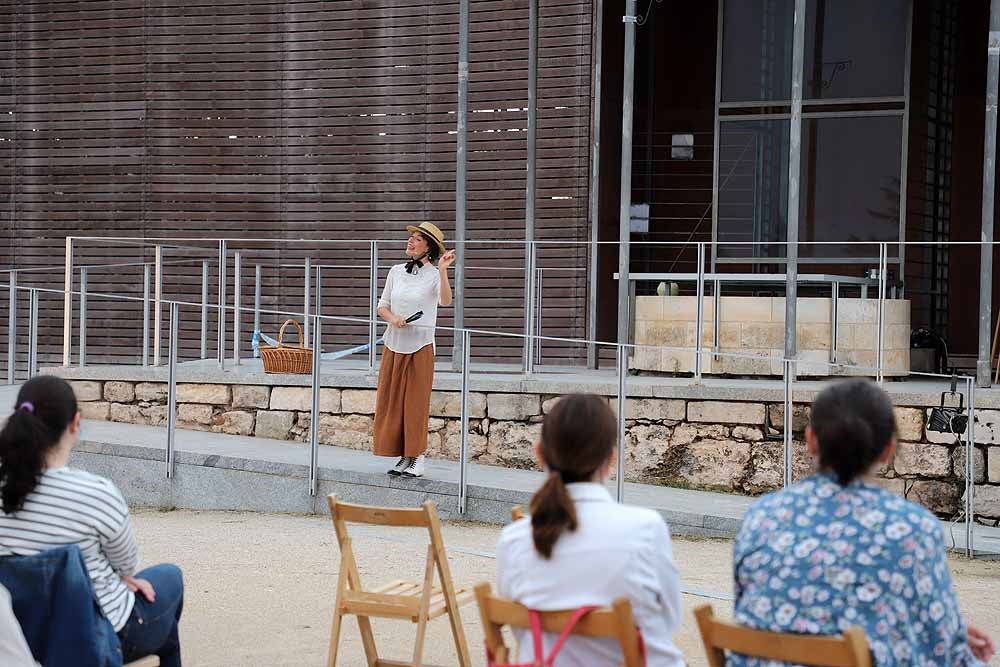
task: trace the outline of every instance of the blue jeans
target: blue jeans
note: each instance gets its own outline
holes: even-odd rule
[[[136,593],[135,606],[125,626],[118,632],[125,663],[153,654],[160,658],[160,667],[181,667],[181,655],[178,631],[178,623],[183,609],[183,578],[179,568],[171,564],[162,564],[140,571],[135,577],[151,582],[155,593],[155,602],[149,603],[141,593]]]

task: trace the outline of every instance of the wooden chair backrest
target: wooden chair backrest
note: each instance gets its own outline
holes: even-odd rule
[[[598,609],[585,616],[574,628],[572,634],[597,638],[610,638],[619,641],[625,659],[623,667],[639,667],[643,665],[642,649],[630,602],[623,597],[614,602],[610,609]],[[509,652],[503,640],[501,628],[507,626],[526,629],[531,627],[529,610],[522,605],[493,595],[489,583],[482,583],[475,587],[476,596],[485,635],[487,647],[498,663],[510,660]],[[572,616],[574,610],[544,612],[540,613],[543,632],[559,634]]]
[[[397,527],[427,528],[430,542],[428,556],[433,559],[443,584],[450,589],[453,585],[438,514],[434,502],[427,501],[419,508],[387,508],[344,503],[331,493],[327,499],[337,538],[342,552],[352,562],[354,557],[346,523],[357,523]],[[349,563],[353,568],[357,564]]]
[[[695,614],[705,648],[710,667],[725,667],[725,650],[763,659],[821,667],[871,667],[872,663],[867,640],[863,630],[858,627],[852,627],[839,636],[821,636],[771,632],[752,629],[715,619],[711,605],[704,605],[695,609]]]

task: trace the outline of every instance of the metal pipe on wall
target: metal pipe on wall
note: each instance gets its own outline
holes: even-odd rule
[[[219,274],[218,297],[218,332],[217,355],[220,368],[224,370],[225,366],[225,356],[226,306],[225,302],[226,298],[227,242],[222,239],[219,246]]]
[[[990,4],[990,19],[987,52],[988,68],[986,98],[981,243],[980,250],[981,258],[980,281],[979,336],[976,381],[980,387],[989,387],[991,383],[991,329],[992,325],[994,225],[998,91],[1000,84],[1000,0],[992,0]]]
[[[468,111],[469,67],[470,0],[459,0],[458,65],[458,90],[456,140],[456,203],[455,218],[456,222],[455,237],[457,256],[454,266],[455,274],[455,286],[453,308],[454,328],[461,330],[464,326],[464,297],[467,208]],[[461,349],[461,339],[457,336],[453,337],[452,370],[460,370],[458,366],[465,357]]]
[[[255,267],[255,279],[254,302],[254,317],[253,332],[260,331],[261,327],[262,288],[262,283],[263,269],[262,265],[258,264]]]
[[[537,250],[535,246],[536,193],[537,102],[538,48],[538,0],[528,0],[529,15],[528,28],[528,73],[527,146],[525,212],[525,306],[523,369],[526,374],[532,374],[534,363],[534,328],[535,280],[534,267]]]
[[[783,486],[788,487],[793,481],[793,429],[794,425],[793,416],[792,385],[794,377],[794,362],[786,358],[783,362],[783,383],[784,387],[783,404]]]
[[[376,344],[378,325],[378,245],[377,241],[372,241],[370,247],[369,302],[369,335],[368,364],[369,372],[374,372],[376,366],[377,356]]]
[[[804,67],[806,0],[795,0],[794,11],[791,88],[791,118],[790,123],[786,241],[786,292],[785,315],[784,358],[791,363],[790,370],[793,377],[795,373],[794,360],[797,354],[796,328],[797,312],[798,242],[800,185],[802,111]]]
[[[597,338],[597,309],[599,230],[600,152],[602,77],[603,0],[595,0],[592,33],[592,42],[593,62],[591,76],[593,94],[591,98],[591,133],[589,201],[590,244],[588,248],[588,284],[587,339],[594,342]],[[591,341],[587,346],[587,368],[596,369],[599,365],[596,345]]]
[[[966,442],[965,485],[966,555],[970,558],[974,557],[974,522],[975,508],[974,497],[975,493],[974,474],[975,432],[975,379],[970,376],[967,380],[968,403],[967,410],[968,424]]]
[[[312,267],[311,258],[307,257],[304,263],[304,292],[303,296],[304,300],[303,319],[303,336],[307,342],[310,338],[311,302],[312,292],[312,284],[311,269]]]
[[[27,374],[29,380],[37,374],[38,364],[39,313],[39,293],[37,289],[31,289],[29,292],[29,340],[28,369]]]
[[[705,283],[705,242],[697,242],[697,272],[696,295],[695,351],[694,370],[695,381],[700,382],[703,374],[703,342]]]
[[[631,188],[632,176],[632,155],[634,92],[634,66],[636,43],[637,2],[633,0],[626,0],[623,20],[625,32],[624,49],[621,168],[620,193],[619,244],[618,325],[617,337],[619,345],[628,344],[628,333],[630,328],[631,306],[629,301],[630,227]],[[619,354],[617,363],[621,363],[623,356]]]
[[[887,246],[884,242],[879,244],[879,252],[877,319],[876,342],[876,380],[881,384],[884,380],[885,315],[886,305],[887,269]]]

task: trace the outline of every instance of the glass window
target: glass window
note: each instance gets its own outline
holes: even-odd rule
[[[869,116],[848,118],[803,118],[802,130],[800,213],[800,241],[899,241],[900,217],[900,183],[902,140],[902,117]],[[800,257],[878,257],[877,247],[842,244],[821,246],[800,245]]]
[[[897,96],[903,95],[907,21],[909,0],[807,0],[803,82],[803,94],[806,99],[834,99]]]
[[[727,0],[724,4],[723,13],[721,98],[723,102],[789,100],[791,95],[792,30],[794,13],[794,0]]]
[[[751,245],[746,242],[782,242],[786,239],[788,178],[789,120],[762,120],[758,121],[727,121],[720,124],[719,172],[718,257],[783,257],[785,253],[784,245]]]

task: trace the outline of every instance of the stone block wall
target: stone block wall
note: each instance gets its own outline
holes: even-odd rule
[[[626,424],[626,478],[631,481],[756,495],[780,487],[782,480],[783,403],[636,398],[627,401]],[[274,387],[258,385],[178,384],[178,428],[305,442],[310,431],[311,391],[309,387]],[[898,407],[899,446],[894,462],[879,471],[879,484],[924,505],[942,517],[954,517],[962,512],[965,470],[965,436],[926,431],[929,408]],[[540,435],[541,422],[559,397],[546,394],[472,392],[469,443],[471,462],[534,470],[533,445]],[[166,425],[166,385],[159,383],[72,381],[84,418],[156,426]],[[319,435],[320,443],[362,450],[371,449],[375,390],[326,388],[321,390]],[[976,412],[973,478],[978,516],[1000,520],[1000,411],[982,410]],[[432,395],[428,456],[456,460],[460,449],[460,393],[436,391]],[[809,420],[809,406],[796,404],[792,420],[794,438],[793,475],[798,479],[813,471],[802,434]],[[618,401],[609,398],[614,410]]]
[[[704,297],[702,339],[704,372],[712,374],[745,375],[781,375],[783,370],[785,297],[722,296],[720,300],[720,352],[741,356],[714,356],[712,352],[715,328],[713,297]],[[630,361],[630,367],[636,370],[670,373],[692,373],[695,365],[696,321],[697,298],[690,296],[641,296],[636,298],[635,337],[637,348]],[[799,350],[798,373],[802,376],[819,376],[865,374],[854,369],[828,366],[832,345],[831,298],[800,297],[797,301],[796,331]],[[838,298],[837,361],[847,365],[873,369],[877,363],[877,299]],[[910,303],[905,300],[885,300],[885,375],[906,375],[910,367]]]

